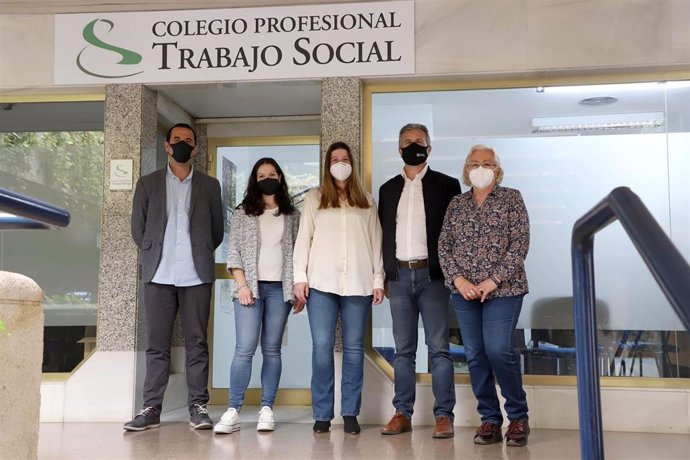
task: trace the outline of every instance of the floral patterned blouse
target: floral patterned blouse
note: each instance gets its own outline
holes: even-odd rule
[[[488,298],[505,297],[527,294],[528,290],[524,262],[529,246],[529,221],[527,211],[520,192],[514,189],[496,186],[479,208],[472,196],[472,190],[454,197],[447,209],[439,241],[439,258],[447,286],[457,294],[453,281],[461,275],[475,285],[490,277],[499,281],[498,288],[489,294]]]

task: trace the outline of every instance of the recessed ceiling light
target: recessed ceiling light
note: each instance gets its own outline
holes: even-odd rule
[[[580,100],[579,103],[583,105],[595,106],[608,105],[612,104],[618,101],[618,99],[614,97],[610,96],[599,96],[595,97],[591,97]]]

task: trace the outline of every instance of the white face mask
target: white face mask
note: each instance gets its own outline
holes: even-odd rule
[[[475,169],[469,171],[469,178],[472,185],[476,188],[481,190],[486,188],[491,185],[494,180],[494,171],[490,169],[481,166]]]
[[[344,181],[350,177],[352,173],[352,167],[349,163],[339,162],[330,166],[330,172],[333,177],[337,180]]]

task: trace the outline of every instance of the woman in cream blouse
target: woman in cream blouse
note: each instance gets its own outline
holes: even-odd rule
[[[356,418],[360,411],[363,377],[363,346],[365,329],[372,303],[379,304],[383,299],[383,267],[381,250],[382,234],[375,203],[371,195],[364,191],[349,146],[343,142],[336,142],[329,147],[325,158],[321,188],[310,191],[305,198],[298,234],[294,250],[294,292],[297,300],[306,302],[313,342],[311,383],[313,414],[315,421],[313,429],[316,433],[328,432],[334,415],[334,347],[336,323],[339,313],[342,318],[343,340],[343,356],[341,390],[341,414],[344,420],[344,432],[356,435],[361,431]]]

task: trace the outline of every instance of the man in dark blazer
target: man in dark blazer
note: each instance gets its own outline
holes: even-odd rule
[[[213,423],[207,412],[209,359],[207,337],[212,284],[215,278],[214,251],[223,241],[224,219],[220,185],[217,180],[193,168],[191,160],[197,153],[195,132],[191,126],[181,123],[175,125],[168,131],[164,147],[169,159],[166,167],[140,178],[135,188],[131,224],[132,238],[140,250],[141,270],[146,308],[148,346],[146,350],[146,375],[144,385],[144,408],[123,428],[128,431],[138,431],[159,427],[163,398],[169,377],[171,341],[175,318],[179,310],[184,332],[190,425],[197,429],[210,429]]]
[[[453,362],[449,352],[448,315],[450,291],[445,287],[438,256],[438,240],[446,210],[452,198],[461,192],[458,180],[429,168],[426,161],[431,150],[428,128],[420,124],[407,124],[399,132],[399,152],[405,164],[403,172],[382,185],[379,192],[379,214],[383,232],[383,256],[392,317],[393,333],[396,351],[394,360],[395,394],[393,401],[396,413],[381,430],[382,434],[393,435],[410,431],[416,390],[415,363],[418,335],[418,321],[421,314],[431,365],[432,387],[435,400],[434,413],[436,422],[433,438],[446,438],[454,436],[453,428],[455,397]]]

